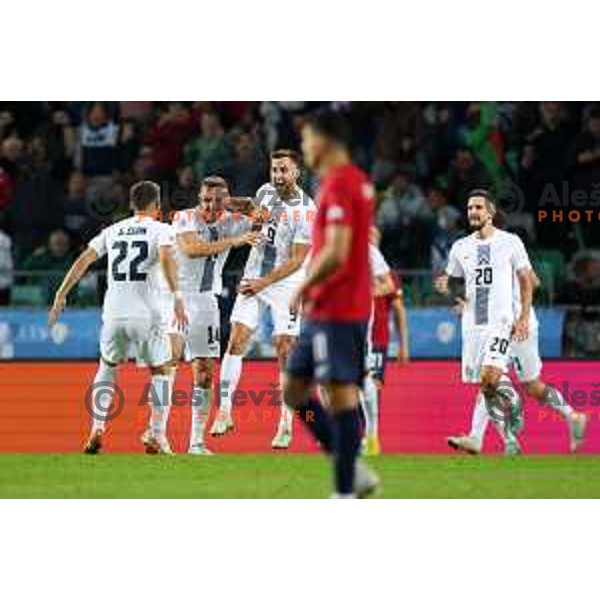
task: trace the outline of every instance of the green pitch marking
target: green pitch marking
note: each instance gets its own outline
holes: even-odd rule
[[[315,455],[222,455],[209,457],[124,455],[113,454],[95,456],[47,454],[1,454],[0,459],[0,497],[5,498],[328,498],[330,490],[331,471],[325,458]],[[382,477],[384,486],[380,498],[600,498],[600,460],[592,456],[525,456],[513,457],[491,456],[484,457],[387,455],[374,458],[367,461]]]

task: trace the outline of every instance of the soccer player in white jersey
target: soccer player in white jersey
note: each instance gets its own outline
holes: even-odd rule
[[[374,301],[367,334],[366,372],[360,396],[365,422],[365,429],[363,441],[363,452],[369,455],[379,454],[378,430],[379,412],[379,396],[377,384],[374,375],[376,364],[372,340],[374,311]],[[391,269],[376,244],[371,243],[369,249],[369,257],[374,287],[374,298],[377,292],[378,286],[381,287],[390,275]]]
[[[228,347],[222,363],[220,381],[221,410],[211,429],[211,435],[223,435],[233,430],[232,399],[241,375],[242,361],[252,335],[257,328],[262,310],[269,307],[274,325],[274,342],[281,373],[292,345],[299,335],[299,315],[290,311],[289,304],[295,290],[304,278],[304,263],[310,249],[312,226],[316,212],[315,202],[296,184],[300,174],[300,159],[296,152],[289,150],[275,150],[270,157],[271,183],[264,186],[256,193],[261,210],[266,210],[269,216],[263,224],[261,231],[264,240],[251,249],[231,316],[232,327]],[[282,402],[279,424],[271,446],[275,449],[286,449],[291,442],[293,411]]]
[[[130,202],[135,214],[108,227],[90,241],[88,248],[79,256],[65,277],[57,292],[49,316],[49,325],[53,327],[66,304],[67,296],[95,261],[106,255],[108,260],[108,286],[104,300],[100,341],[100,362],[94,381],[92,399],[94,414],[91,433],[83,452],[96,455],[101,449],[115,384],[117,364],[127,361],[130,343],[135,345],[137,360],[149,365],[152,376],[152,435],[156,452],[171,453],[166,437],[165,409],[170,399],[169,378],[171,351],[168,336],[163,322],[160,289],[161,270],[173,295],[173,324],[183,328],[187,323],[182,294],[178,288],[177,266],[173,254],[174,236],[169,226],[154,220],[150,215],[158,212],[160,204],[160,187],[152,181],[140,181],[130,189]],[[104,397],[108,392],[109,400]]]
[[[538,323],[533,306],[530,315],[530,331],[528,337],[524,340],[519,342],[513,341],[510,348],[512,358],[512,362],[517,378],[527,393],[540,402],[545,404],[563,416],[568,425],[570,441],[569,450],[574,453],[581,446],[585,439],[587,420],[585,413],[574,410],[555,386],[545,383],[541,378],[542,362],[539,355]],[[480,454],[485,434],[490,418],[483,399],[478,397],[473,410],[471,432],[466,436],[448,437],[448,444],[455,449],[464,451],[470,454]],[[536,273],[531,269],[530,274],[533,288],[539,287],[540,283]],[[518,293],[518,285],[514,288]]]
[[[198,196],[199,203],[196,208],[177,212],[172,219],[172,227],[176,236],[180,288],[183,294],[190,325],[184,333],[172,327],[168,332],[175,337],[176,357],[180,359],[185,346],[185,355],[192,363],[193,388],[191,399],[191,429],[188,453],[202,455],[211,453],[205,445],[204,432],[210,409],[214,362],[220,355],[220,314],[217,297],[222,291],[222,271],[231,248],[256,243],[260,238],[260,233],[251,231],[254,223],[236,210],[232,212],[224,209],[230,199],[227,182],[222,177],[213,176],[204,178]],[[172,321],[171,315],[167,312],[167,323]]]
[[[455,242],[451,248],[445,277],[436,279],[436,288],[442,292],[451,292],[455,297],[464,296],[462,315],[462,382],[479,384],[478,402],[490,415],[498,427],[509,453],[519,452],[519,447],[516,435],[521,425],[518,398],[507,375],[511,359],[510,342],[523,342],[529,337],[531,322],[532,281],[530,276],[531,266],[522,241],[516,235],[497,229],[493,223],[493,215],[496,209],[493,199],[487,190],[472,190],[467,199],[467,215],[472,234]],[[465,293],[454,293],[456,284],[463,281]]]

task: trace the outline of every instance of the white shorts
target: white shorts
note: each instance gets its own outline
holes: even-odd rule
[[[542,362],[539,353],[539,343],[538,328],[536,327],[530,331],[527,339],[522,342],[515,342],[511,343],[512,363],[519,382],[529,382],[534,381],[539,378],[542,368]]]
[[[482,366],[490,366],[500,369],[503,373],[507,373],[511,360],[510,336],[511,326],[491,326],[489,327],[477,327],[463,333],[462,350],[462,382],[467,383],[478,383],[480,379],[480,374]]]
[[[220,354],[220,313],[217,299],[214,293],[207,292],[184,292],[184,304],[188,322],[186,330],[182,331],[173,325],[174,314],[172,294],[166,294],[163,301],[164,308],[163,317],[167,333],[183,335],[185,339],[185,359],[190,360],[197,358],[218,358]]]
[[[162,322],[155,322],[148,319],[130,319],[126,320],[108,320],[103,322],[100,337],[100,352],[104,361],[111,364],[118,364],[128,360],[130,347],[134,350],[135,357],[139,365],[161,366],[169,362],[172,356],[170,342],[167,332]]]
[[[279,282],[268,287],[255,296],[248,297],[238,293],[231,315],[231,322],[241,323],[253,331],[257,329],[262,311],[266,308],[270,308],[274,327],[274,336],[283,335],[298,336],[300,331],[300,315],[289,312],[289,304],[296,289],[296,285],[283,284]]]

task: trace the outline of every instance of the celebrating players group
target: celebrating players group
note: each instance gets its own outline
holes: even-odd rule
[[[111,399],[105,390],[114,385],[117,366],[128,359],[132,345],[139,363],[148,364],[152,377],[150,423],[141,439],[148,453],[171,453],[166,433],[171,393],[179,361],[191,360],[193,380],[189,453],[200,455],[210,454],[204,435],[210,413],[214,363],[220,354],[220,317],[217,297],[222,291],[222,270],[231,248],[247,245],[251,248],[231,316],[231,334],[220,368],[220,405],[208,433],[219,437],[235,431],[235,417],[232,400],[242,373],[243,359],[264,309],[270,310],[274,326],[273,341],[279,365],[284,402],[271,447],[285,449],[291,444],[295,413],[332,460],[335,498],[365,497],[378,487],[379,479],[358,457],[362,445],[366,455],[380,452],[377,431],[379,396],[387,351],[389,310],[393,309],[402,342],[400,356],[408,359],[406,319],[399,286],[377,247],[372,221],[374,192],[365,174],[350,162],[348,126],[338,114],[319,113],[302,128],[303,162],[320,176],[320,191],[316,203],[298,186],[301,158],[292,150],[279,150],[271,153],[271,180],[252,198],[230,197],[227,181],[215,176],[203,179],[196,209],[178,212],[168,225],[152,217],[161,210],[160,186],[143,180],[129,190],[133,215],[102,230],[71,267],[57,293],[49,318],[52,326],[65,306],[67,295],[94,262],[106,255],[108,285],[103,308],[99,364],[94,382],[98,397],[94,399],[96,413],[84,452],[94,454],[101,450]],[[531,303],[532,289],[537,281],[520,238],[494,227],[495,201],[486,190],[475,190],[468,196],[468,221],[474,233],[453,244],[446,273],[435,281],[437,290],[451,295],[463,322],[463,381],[480,384],[470,435],[447,438],[452,448],[478,454],[490,419],[500,431],[508,453],[520,452],[521,411],[507,374],[513,364],[528,393],[547,402],[567,417],[573,451],[584,441],[585,416],[574,411],[555,388],[542,382],[537,340],[537,324]],[[384,306],[373,314],[373,304]]]

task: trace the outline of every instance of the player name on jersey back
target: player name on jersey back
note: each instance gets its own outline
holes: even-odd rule
[[[213,222],[206,219],[203,212],[196,210],[185,210],[179,212],[173,220],[172,226],[175,236],[188,232],[196,232],[203,242],[217,242],[227,238],[244,234],[252,229],[253,221],[239,214],[225,211]],[[202,257],[188,257],[183,251],[178,240],[176,256],[179,273],[179,286],[182,291],[220,294],[222,290],[222,273],[229,251]]]
[[[273,188],[271,193],[261,194],[261,190],[268,186],[264,186],[257,193],[260,203],[260,207],[265,210],[268,217],[261,229],[263,240],[253,248],[250,252],[243,275],[243,279],[258,279],[267,275],[274,269],[287,262],[291,256],[291,252],[293,244],[311,244],[312,228],[316,213],[316,203],[304,191],[299,188],[293,198],[282,200],[278,198]],[[302,280],[306,270],[302,267],[283,280],[286,284],[298,285]]]
[[[99,257],[107,255],[107,288],[103,308],[103,320],[120,320],[136,318],[156,320],[160,318],[160,294],[162,275],[159,259],[159,247],[174,245],[174,237],[171,227],[154,220],[150,217],[137,215],[118,222],[106,228],[89,242],[89,247],[95,250]]]
[[[452,246],[446,271],[449,276],[464,277],[465,281],[467,303],[463,315],[463,329],[480,326],[512,325],[520,313],[520,290],[516,273],[522,269],[531,269],[531,264],[523,244],[519,237],[511,233],[496,229],[491,236],[483,240],[474,233],[459,240]]]

